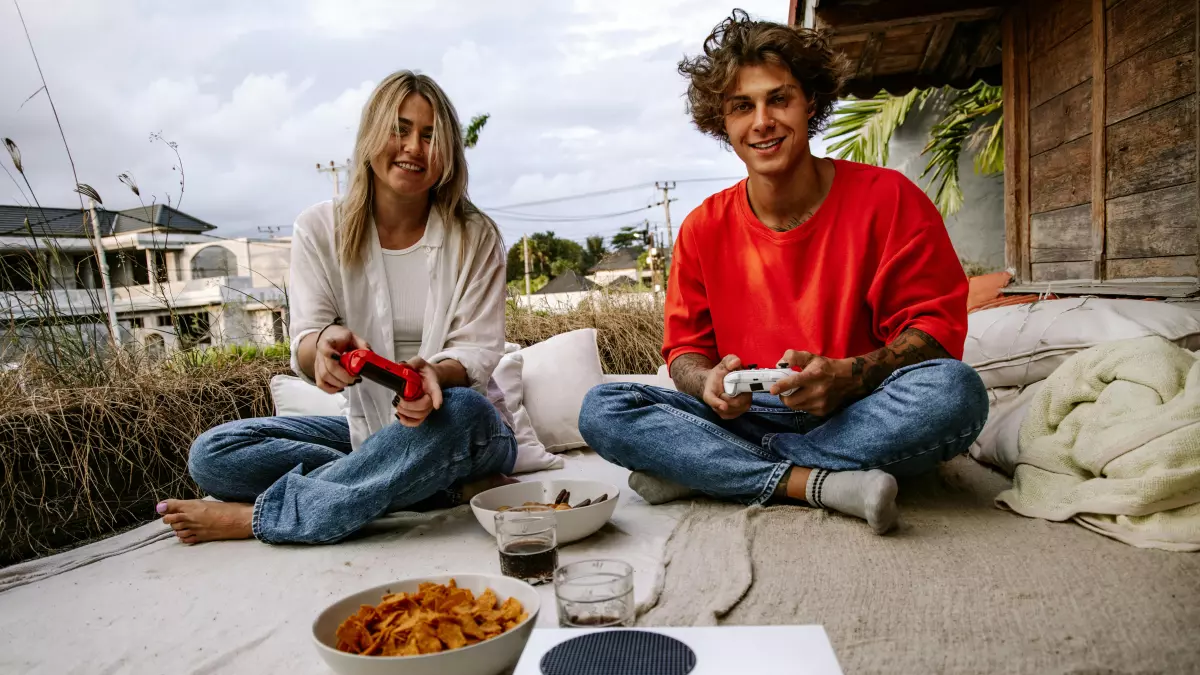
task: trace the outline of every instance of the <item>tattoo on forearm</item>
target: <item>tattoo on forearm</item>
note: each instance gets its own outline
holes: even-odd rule
[[[690,353],[679,356],[673,360],[670,369],[670,375],[677,389],[698,399],[702,399],[704,387],[708,372],[713,368],[713,362],[705,356],[694,353]]]
[[[853,375],[857,382],[857,393],[864,396],[872,392],[880,386],[887,377],[900,368],[933,359],[953,358],[932,336],[918,329],[910,328],[901,333],[892,343],[878,350],[854,359],[851,366]]]

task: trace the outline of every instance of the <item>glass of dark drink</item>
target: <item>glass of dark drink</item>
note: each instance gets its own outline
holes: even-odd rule
[[[556,601],[559,626],[565,628],[588,627],[632,627],[635,619],[633,569],[629,564],[615,560],[589,560],[567,564],[558,569],[554,576]]]
[[[544,506],[521,506],[500,512],[495,515],[495,529],[499,552],[501,573],[506,576],[519,579],[533,585],[548,583],[552,580],[558,562],[555,509]]]

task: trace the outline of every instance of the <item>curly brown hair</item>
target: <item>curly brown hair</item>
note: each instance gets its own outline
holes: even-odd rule
[[[840,90],[846,79],[847,58],[832,49],[825,35],[818,31],[766,21],[754,20],[743,10],[735,8],[729,17],[716,26],[705,41],[702,54],[691,58],[685,57],[678,65],[679,72],[690,79],[687,92],[687,108],[699,130],[728,144],[729,139],[725,129],[723,105],[725,96],[742,66],[772,63],[786,66],[800,84],[814,112],[808,123],[808,133],[810,138],[821,131],[831,115]]]

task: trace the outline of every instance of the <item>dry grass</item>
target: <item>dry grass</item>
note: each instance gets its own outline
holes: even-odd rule
[[[210,359],[197,363],[180,359],[154,365],[143,363],[112,363],[110,382],[97,386],[73,386],[34,370],[0,374],[0,489],[0,567],[68,547],[153,518],[155,502],[167,497],[197,497],[199,493],[187,474],[187,452],[193,439],[206,429],[229,420],[272,414],[269,377],[287,369],[286,361],[277,357]]]
[[[67,548],[154,518],[154,504],[164,498],[201,496],[187,472],[187,453],[193,439],[205,430],[229,420],[273,414],[269,378],[288,370],[286,350],[235,350],[231,352],[188,352],[157,364],[129,355],[50,369],[31,359],[19,370],[0,373],[0,533],[0,567]],[[661,363],[662,303],[640,295],[608,296],[569,312],[552,314],[509,307],[507,322],[508,340],[527,346],[563,332],[588,327],[597,328],[600,356],[606,373],[654,373]]]
[[[612,294],[584,304],[574,310],[558,313],[537,312],[515,308],[511,302],[507,314],[506,336],[508,340],[526,347],[558,334],[582,328],[596,328],[598,333],[597,339],[601,362],[605,372],[611,374],[654,374],[663,362],[661,351],[663,335],[663,305],[661,299],[651,300],[649,296],[638,294]]]

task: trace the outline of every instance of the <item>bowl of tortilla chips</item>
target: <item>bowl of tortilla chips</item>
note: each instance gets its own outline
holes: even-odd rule
[[[535,624],[540,605],[538,591],[522,581],[498,575],[482,574],[458,574],[406,579],[360,591],[336,601],[320,613],[312,625],[313,640],[320,655],[334,672],[344,675],[499,675],[515,666]]]

